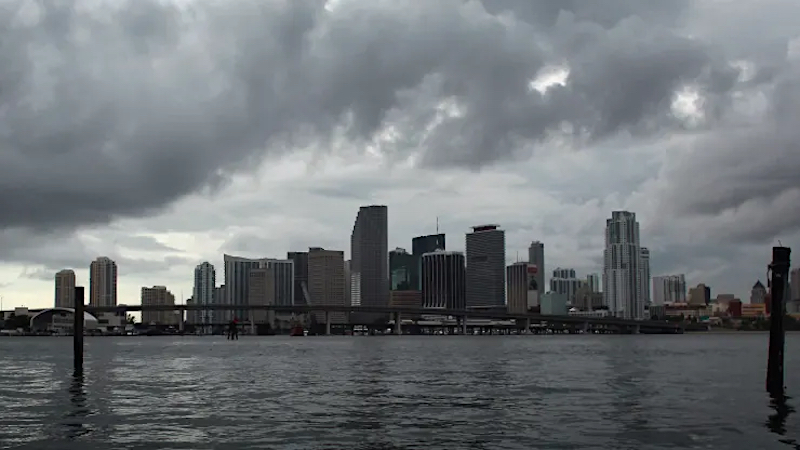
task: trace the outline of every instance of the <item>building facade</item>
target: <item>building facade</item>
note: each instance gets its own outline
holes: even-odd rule
[[[639,274],[637,282],[639,287],[639,298],[641,298],[645,305],[648,306],[652,303],[651,298],[651,292],[650,287],[651,283],[650,264],[650,252],[648,248],[644,247],[640,247]]]
[[[308,250],[308,269],[310,301],[312,305],[346,306],[345,299],[346,290],[345,286],[344,259],[344,252],[316,247]],[[331,323],[339,324],[346,323],[347,314],[338,312],[330,313]],[[324,323],[326,314],[314,312],[317,322]]]
[[[248,304],[252,306],[259,305],[263,306],[276,304],[276,285],[275,272],[272,268],[263,266],[258,268],[253,268],[248,271]],[[248,318],[252,323],[259,324],[273,324],[271,319],[274,314],[270,314],[266,309],[262,310],[249,310]]]
[[[413,289],[422,290],[421,282],[422,264],[422,256],[427,253],[431,253],[440,250],[446,250],[446,241],[445,234],[437,234],[414,237],[412,240],[412,254],[414,258],[414,270],[412,274],[412,283]]]
[[[550,292],[558,293],[565,295],[569,304],[574,304],[576,299],[576,295],[582,284],[582,280],[578,279],[576,273],[575,269],[569,268],[562,268],[558,267],[553,272],[550,281]]]
[[[546,292],[548,286],[545,282],[546,271],[545,264],[545,247],[543,243],[539,241],[533,241],[529,247],[528,252],[528,263],[536,268],[535,279],[538,290],[540,296]]]
[[[766,299],[767,294],[767,290],[763,284],[758,279],[751,290],[750,304],[764,304]]]
[[[678,274],[676,275],[670,275],[654,277],[652,280],[653,292],[653,304],[658,306],[673,303],[685,303],[687,299],[687,294],[685,278],[684,274]]]
[[[287,252],[287,259],[293,261],[294,265],[294,305],[307,305],[309,296],[308,289],[308,252]]]
[[[518,262],[506,267],[507,301],[507,311],[512,314],[522,314],[528,311],[539,307],[539,294],[535,279],[538,274],[536,271],[536,267],[526,262]]]
[[[504,230],[499,229],[499,225],[481,225],[473,227],[473,232],[466,234],[466,302],[468,308],[483,307],[500,307],[505,306],[505,234]]]
[[[606,221],[604,259],[603,286],[604,303],[609,309],[611,315],[627,319],[644,320],[645,299],[642,295],[643,290],[640,285],[643,273],[640,269],[641,253],[639,242],[639,224],[634,213],[626,211],[614,211],[611,218]]]
[[[597,293],[602,292],[600,283],[600,279],[601,279],[600,275],[596,273],[591,273],[593,274],[588,274],[586,279],[586,283],[590,292]]]
[[[354,224],[351,236],[351,293],[353,305],[372,306],[388,306],[389,298],[388,237],[388,208],[383,205],[374,205],[360,207]]]
[[[415,290],[414,279],[413,274],[417,271],[416,264],[416,259],[414,255],[410,254],[404,249],[400,248],[394,250],[389,252],[390,287],[390,291]]]
[[[422,255],[422,308],[451,309],[466,309],[466,275],[464,254],[460,252],[438,251]]]
[[[710,287],[700,282],[696,287],[689,289],[687,297],[687,302],[691,305],[696,306],[700,306],[709,305],[711,302],[711,296]]]
[[[74,271],[69,269],[65,269],[56,273],[55,278],[55,291],[54,306],[57,308],[74,308],[75,304],[75,297],[76,277]]]
[[[153,286],[152,288],[144,287],[141,288],[141,306],[163,306],[168,305],[175,306],[175,296],[164,286]],[[178,325],[179,315],[173,310],[167,311],[142,311],[142,323],[153,325]]]
[[[194,272],[194,279],[192,300],[194,305],[205,306],[215,304],[216,274],[214,266],[208,262],[204,262],[195,267]],[[207,326],[221,321],[218,317],[221,311],[207,310],[200,310],[196,316],[197,320],[197,325],[202,325]]]
[[[260,264],[270,260],[270,258],[260,258],[256,259],[246,258],[225,254],[224,259],[225,292],[226,296],[226,300],[224,304],[234,307],[232,310],[219,311],[219,315],[222,323],[226,323],[235,318],[241,320],[248,318],[250,313],[245,309],[241,308],[236,308],[236,306],[245,306],[248,304],[249,286],[249,271],[260,267]]]
[[[117,306],[117,277],[118,275],[116,262],[107,257],[99,257],[90,264],[90,299],[89,304],[92,306]]]

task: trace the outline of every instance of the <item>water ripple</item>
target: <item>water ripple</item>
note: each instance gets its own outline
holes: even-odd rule
[[[87,338],[85,371],[79,376],[71,375],[71,340],[62,338],[0,338],[0,448],[79,450],[117,447],[135,449],[410,449],[414,448],[465,449],[595,448],[600,449],[789,448],[800,438],[791,432],[800,428],[790,403],[770,404],[763,394],[764,335],[714,336],[602,336],[335,338],[246,338],[232,343],[218,338]],[[787,337],[787,374],[800,372],[800,335]],[[787,385],[796,386],[797,382],[787,376]]]

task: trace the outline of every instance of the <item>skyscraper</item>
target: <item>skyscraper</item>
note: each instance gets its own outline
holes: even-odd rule
[[[575,304],[576,294],[582,283],[577,277],[575,269],[558,267],[554,270],[550,282],[550,292],[552,292],[565,295],[568,303]]]
[[[457,309],[461,310],[466,308],[466,287],[465,258],[461,252],[450,252],[440,250],[422,255],[422,306],[426,308],[449,309]]]
[[[359,209],[353,228],[351,236],[351,300],[353,305],[372,306],[388,306],[389,298],[388,241],[388,207],[381,205],[363,206]]]
[[[650,288],[651,284],[650,265],[650,253],[648,248],[644,247],[640,247],[639,276],[637,281],[640,291],[639,296],[643,301],[645,305],[649,306],[651,303],[651,292]]]
[[[89,304],[92,306],[117,306],[117,266],[115,262],[107,257],[99,257],[90,264],[90,300]]]
[[[55,297],[54,306],[57,307],[73,308],[75,305],[75,295],[76,277],[74,271],[69,269],[58,271],[55,276]]]
[[[474,231],[466,234],[466,303],[468,308],[481,307],[505,307],[505,234],[503,230],[499,229],[499,225],[481,225],[472,227]]]
[[[248,304],[249,286],[249,270],[253,268],[258,268],[261,263],[271,260],[268,258],[253,259],[224,254],[224,267],[226,304],[234,306]],[[220,315],[223,323],[227,322],[233,318],[244,319],[249,317],[249,313],[243,309],[235,309],[231,311],[220,311]]]
[[[286,257],[294,262],[294,305],[304,305],[308,304],[308,252],[288,252]]]
[[[434,235],[419,236],[412,239],[412,254],[414,258],[414,270],[411,277],[412,288],[416,290],[421,290],[422,256],[427,253],[431,253],[440,250],[446,250],[446,243],[445,234],[432,234]]]
[[[654,277],[652,280],[653,292],[653,305],[662,305],[672,303],[685,303],[687,300],[687,292],[685,278],[684,274],[670,275]],[[705,294],[705,290],[703,287],[702,291],[703,297]],[[699,304],[696,299],[694,299],[694,303]]]
[[[608,307],[611,314],[620,318],[642,320],[644,316],[645,299],[642,295],[643,290],[640,285],[642,276],[640,268],[641,258],[641,252],[639,242],[639,224],[636,219],[635,213],[624,211],[613,211],[611,218],[607,220],[605,235],[604,265],[603,276],[603,292],[604,302]]]
[[[538,291],[540,296],[547,292],[547,286],[545,283],[545,265],[544,244],[539,241],[533,241],[529,247],[528,254],[529,252],[528,263],[535,267],[535,275],[534,277]]]
[[[587,275],[586,282],[590,293],[596,293],[601,292],[600,280],[600,276],[596,273],[592,273]]]
[[[146,306],[175,306],[175,296],[164,286],[154,286],[151,288],[141,287],[141,305]],[[174,325],[178,324],[179,316],[174,310],[167,311],[142,311],[142,323],[147,324]]]
[[[193,303],[198,305],[205,306],[214,304],[215,297],[214,294],[216,286],[216,275],[214,266],[208,262],[203,262],[194,269]],[[218,311],[210,310],[199,310],[199,318],[198,323],[202,325],[207,326],[222,321],[218,319]]]
[[[407,290],[416,290],[412,280],[413,273],[416,271],[416,259],[414,255],[407,253],[405,249],[397,248],[389,253],[390,281],[390,290],[394,291]]]
[[[524,314],[532,308],[539,307],[538,286],[535,286],[535,278],[536,274],[533,266],[525,262],[518,262],[506,267],[507,288],[507,311],[511,314]]]
[[[345,294],[344,251],[326,250],[318,247],[309,249],[308,258],[309,293],[312,305],[345,306]],[[342,312],[333,312],[330,317],[332,323],[345,323],[346,315]],[[320,323],[325,323],[324,313],[316,313],[316,320]]]

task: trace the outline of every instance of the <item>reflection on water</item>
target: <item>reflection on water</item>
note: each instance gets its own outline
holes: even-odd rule
[[[92,429],[86,422],[86,418],[90,416],[91,412],[87,404],[87,398],[84,383],[84,374],[81,372],[75,372],[72,376],[68,391],[70,404],[62,422],[66,430],[66,438],[72,440],[90,433]]]
[[[538,449],[672,449],[705,448],[738,449],[773,448],[781,443],[797,448],[799,423],[787,399],[773,401],[771,411],[763,401],[763,358],[767,335],[741,334],[734,335],[616,336],[536,336],[342,337],[320,338],[243,337],[236,342],[214,337],[112,338],[87,339],[84,374],[72,376],[71,340],[55,338],[0,338],[0,448],[79,450],[107,448],[185,449],[266,448],[309,449]],[[800,335],[788,335],[786,373],[799,373]]]
[[[788,403],[789,397],[785,395],[770,395],[770,406],[776,413],[769,415],[766,425],[771,432],[783,437],[787,434],[786,423],[789,415],[795,412],[794,408]],[[780,438],[779,442],[789,445],[796,449],[800,450],[800,444],[794,439]]]

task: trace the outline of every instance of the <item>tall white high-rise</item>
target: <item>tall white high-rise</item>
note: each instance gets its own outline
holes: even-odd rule
[[[662,305],[672,303],[685,303],[687,295],[686,283],[684,274],[670,275],[654,277],[652,281],[653,291],[653,305]]]
[[[215,297],[214,293],[216,286],[216,275],[214,266],[208,262],[203,262],[194,269],[193,303],[203,306],[214,304]],[[199,317],[199,324],[206,326],[216,323],[221,323],[223,320],[217,320],[219,315],[218,311],[210,310],[201,310],[196,317]]]
[[[612,315],[623,318],[640,320],[644,319],[644,308],[646,299],[643,294],[644,290],[641,285],[644,274],[640,268],[642,260],[639,233],[640,228],[635,213],[624,211],[612,211],[612,218],[608,219],[605,234],[604,267],[603,274],[603,298]]]

